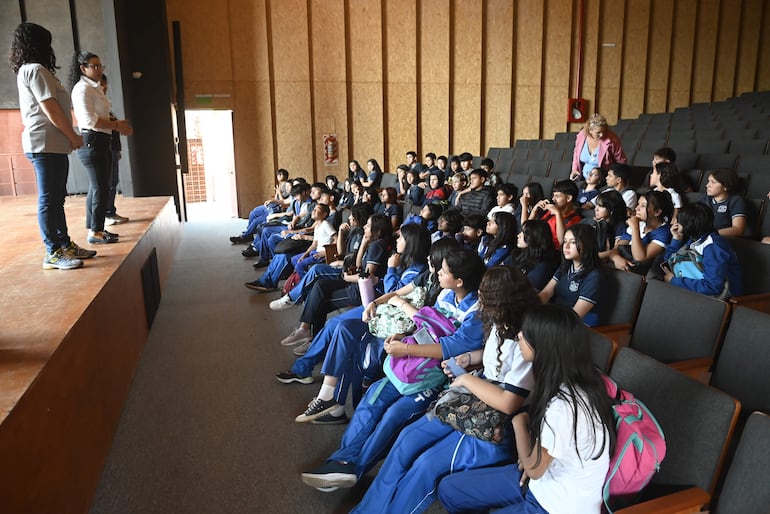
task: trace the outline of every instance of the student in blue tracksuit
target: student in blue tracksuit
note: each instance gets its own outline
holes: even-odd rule
[[[488,268],[501,264],[511,253],[516,246],[516,224],[514,216],[508,212],[498,211],[489,218],[486,224],[486,236],[482,237],[481,243],[479,244],[478,251]]]
[[[515,415],[512,422],[519,463],[453,473],[438,483],[438,496],[449,513],[485,512],[502,506],[501,514],[525,514],[598,513],[602,510],[602,491],[616,438],[611,403],[604,384],[591,359],[590,343],[578,317],[565,307],[545,305],[535,307],[525,317],[518,343],[523,358],[531,363],[536,385],[529,396],[528,411]]]
[[[386,513],[418,513],[427,509],[436,497],[436,486],[441,478],[451,473],[510,462],[513,457],[513,437],[508,423],[503,438],[499,443],[481,440],[458,431],[436,418],[423,417],[402,430],[376,477],[361,502],[352,512],[359,513],[379,512]],[[523,405],[534,385],[531,364],[526,361],[516,340],[526,311],[536,304],[537,296],[525,276],[513,268],[502,266],[487,270],[479,289],[485,338],[484,348],[462,354],[454,358],[460,366],[467,367],[475,363],[483,364],[483,376],[466,373],[454,378],[452,387],[463,386],[491,407],[510,415],[516,413]]]
[[[388,268],[382,281],[384,285],[382,291],[387,293],[401,289],[412,283],[427,267],[427,259],[430,246],[427,230],[415,224],[414,226],[402,232],[397,243],[401,248],[401,256],[391,256],[388,261]],[[309,337],[305,340],[309,342],[304,350],[304,355],[295,361],[290,370],[281,372],[276,375],[277,380],[283,383],[297,382],[306,384],[313,383],[312,372],[316,364],[324,359],[328,348],[340,324],[347,321],[364,326],[354,330],[361,335],[366,331],[366,324],[361,321],[364,310],[364,306],[358,306],[328,320],[321,331],[314,337]],[[389,223],[385,219],[384,224]]]
[[[370,386],[363,400],[359,405],[337,451],[318,469],[303,473],[303,482],[325,492],[352,486],[383,457],[402,427],[422,415],[443,387],[437,387],[410,395],[402,395],[386,377]],[[410,355],[423,357],[446,358],[480,348],[482,341],[482,323],[478,313],[479,305],[477,289],[484,271],[483,263],[473,251],[456,249],[446,254],[439,275],[439,283],[443,288],[434,306],[440,311],[460,321],[461,325],[454,334],[440,338],[437,345],[406,345],[400,342],[397,337],[389,338],[385,349],[393,356],[406,355],[406,347],[409,346]],[[389,302],[400,305],[403,300],[393,296]],[[451,244],[443,241],[441,246]]]
[[[683,207],[679,212],[677,220],[671,227],[672,241],[666,248],[665,259],[667,260],[683,247],[695,251],[702,260],[702,278],[696,278],[679,276],[669,266],[664,266],[664,279],[667,283],[705,295],[726,298],[730,296],[739,296],[743,294],[742,275],[738,258],[728,242],[718,234],[714,226],[714,216],[710,207],[706,204],[698,202]]]

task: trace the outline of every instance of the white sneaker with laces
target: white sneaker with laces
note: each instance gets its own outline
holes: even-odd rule
[[[291,299],[288,294],[278,299],[273,301],[269,303],[269,308],[274,311],[281,311],[289,309],[295,305],[295,304]]]
[[[312,339],[311,331],[300,328],[296,329],[288,336],[281,341],[281,345],[287,346],[291,346],[299,344],[308,341]]]

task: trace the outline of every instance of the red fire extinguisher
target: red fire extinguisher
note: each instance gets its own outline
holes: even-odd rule
[[[332,166],[338,164],[338,144],[336,134],[323,134],[324,162],[326,166]]]

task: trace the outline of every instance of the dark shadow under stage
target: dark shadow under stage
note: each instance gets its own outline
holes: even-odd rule
[[[65,207],[70,235],[77,244],[99,251],[97,257],[86,261],[84,268],[66,271],[42,269],[44,250],[37,224],[36,196],[0,197],[0,464],[0,512],[86,512],[99,479],[156,308],[183,232],[172,201],[170,197],[118,198],[118,211],[131,222],[107,228],[120,234],[120,243],[105,245],[87,245],[83,197],[68,197]]]

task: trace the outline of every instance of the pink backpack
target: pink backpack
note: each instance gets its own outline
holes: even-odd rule
[[[616,401],[613,407],[613,414],[616,424],[617,439],[603,490],[604,503],[608,512],[613,513],[610,504],[618,500],[631,498],[646,487],[660,467],[666,453],[666,444],[663,432],[656,419],[644,404],[627,391],[620,389],[616,383],[606,375],[602,375],[607,389],[608,395]]]
[[[409,356],[393,357],[388,355],[383,366],[383,371],[392,384],[404,395],[414,394],[439,385],[447,379],[441,368],[439,359]],[[417,311],[412,318],[416,325],[415,332],[425,328],[433,341],[438,344],[439,338],[454,333],[456,329],[455,320],[448,318],[434,307],[426,306]],[[419,344],[411,334],[401,341],[406,344]]]

